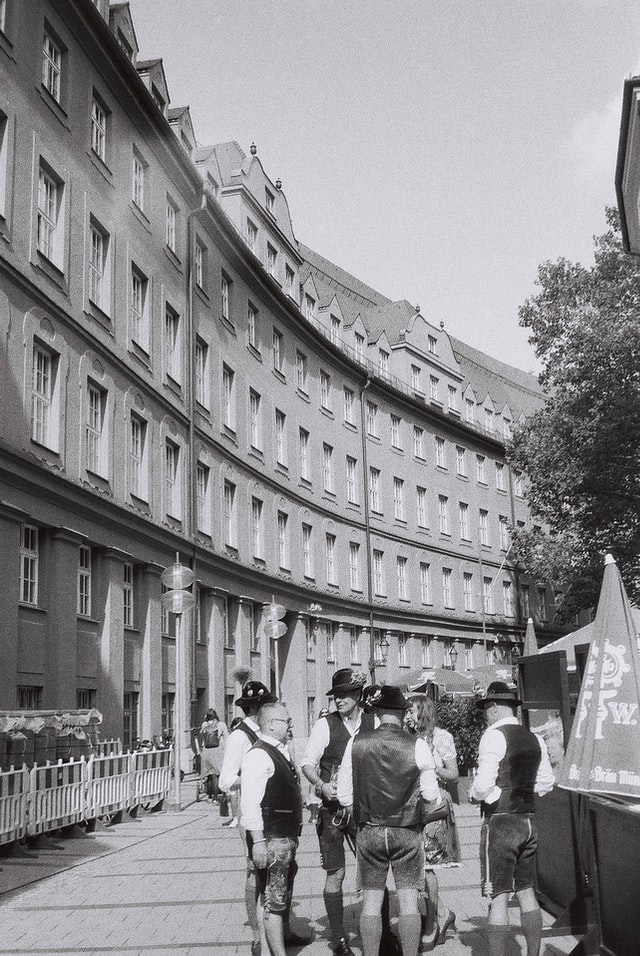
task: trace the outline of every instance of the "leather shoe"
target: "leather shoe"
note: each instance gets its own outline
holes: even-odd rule
[[[306,936],[291,932],[284,940],[286,947],[300,947],[308,945],[312,942],[314,937],[312,933]]]
[[[355,956],[351,948],[347,939],[343,937],[334,948],[334,956]]]
[[[261,956],[261,942],[258,940],[254,940],[251,945],[251,956]]]

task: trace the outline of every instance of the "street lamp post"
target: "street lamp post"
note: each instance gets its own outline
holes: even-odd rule
[[[375,674],[376,668],[382,668],[386,666],[390,644],[384,632],[376,647],[375,640],[372,629],[371,646],[371,658],[369,661],[369,668],[371,676],[371,682],[375,684]]]

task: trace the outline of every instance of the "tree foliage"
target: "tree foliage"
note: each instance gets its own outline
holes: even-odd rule
[[[597,601],[604,553],[611,552],[617,561],[630,596],[640,598],[640,262],[623,251],[617,210],[607,209],[608,231],[595,239],[594,265],[588,268],[562,259],[539,266],[537,284],[541,290],[520,308],[520,324],[530,330],[530,340],[542,365],[541,381],[547,394],[544,406],[516,430],[508,451],[510,462],[529,476],[528,498],[532,513],[548,526],[549,531],[515,531],[514,540],[517,556],[529,572],[553,581],[562,592],[560,617],[566,619],[582,608],[593,606]]]
[[[448,695],[442,695],[438,701],[437,708],[437,724],[451,733],[454,738],[459,769],[462,775],[477,765],[479,740],[486,726],[484,711],[476,706],[476,697]]]

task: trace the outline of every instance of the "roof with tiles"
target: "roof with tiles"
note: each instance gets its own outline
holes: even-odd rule
[[[489,356],[454,337],[449,336],[455,354],[465,378],[463,387],[470,385],[474,391],[478,401],[482,402],[489,394],[499,413],[507,404],[517,420],[521,414],[528,416],[541,407],[544,401],[544,396],[536,376],[531,373],[525,372]]]

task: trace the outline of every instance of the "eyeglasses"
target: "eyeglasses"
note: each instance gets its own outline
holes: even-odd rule
[[[286,719],[282,718],[272,718],[272,720],[276,721],[283,722],[290,726],[294,723],[293,722],[290,717]]]

